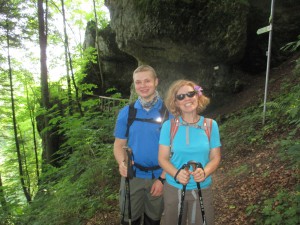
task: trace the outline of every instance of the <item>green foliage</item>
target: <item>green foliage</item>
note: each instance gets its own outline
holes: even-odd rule
[[[16,151],[16,144],[12,128],[13,126],[11,106],[11,96],[7,84],[7,80],[2,78],[8,76],[8,71],[0,71],[1,85],[1,94],[0,127],[1,131],[0,142],[0,170],[3,186],[3,191],[7,206],[6,211],[0,214],[0,221],[4,220],[6,224],[10,224],[15,216],[20,216],[23,212],[23,208],[27,203],[20,183],[20,179],[23,178],[25,183],[24,187],[28,190],[30,196],[34,196],[37,192],[38,174],[37,176],[38,169],[35,162],[40,159],[41,144],[40,140],[34,138],[34,131],[37,136],[35,116],[38,109],[37,102],[37,97],[39,94],[39,90],[30,72],[21,66],[23,65],[12,57],[11,61],[12,71],[12,77],[14,93],[15,114],[16,118],[17,136],[21,155],[19,158]],[[20,168],[22,169],[23,177],[20,174]],[[37,159],[35,156],[35,149],[37,152]]]
[[[242,111],[240,115],[229,115],[228,120],[221,124],[220,128],[220,132],[222,135],[222,140],[225,144],[227,149],[230,149],[230,152],[226,152],[226,154],[235,154],[243,150],[243,154],[246,154],[249,149],[251,145],[253,146],[264,143],[263,135],[264,131],[261,127],[261,114],[260,112],[261,108],[257,107],[252,107]],[[236,132],[237,126],[241,130],[244,132]]]
[[[62,168],[58,169],[54,169],[50,172],[48,171],[47,175],[44,179],[42,190],[28,209],[28,215],[20,220],[26,224],[30,221],[30,224],[82,224],[84,220],[93,216],[98,211],[109,211],[114,206],[108,203],[116,200],[116,198],[111,199],[111,194],[114,193],[114,187],[117,183],[113,177],[115,170],[115,164],[112,158],[111,149],[110,145],[97,146],[99,150],[92,151],[92,149],[84,148],[80,148],[80,151],[76,151]]]
[[[116,111],[125,104],[120,100],[120,104],[114,106],[108,111],[103,111],[100,107],[100,103],[98,98],[93,98],[80,102],[85,111],[83,117],[76,113],[66,116],[63,106],[68,105],[64,95],[67,92],[56,84],[51,84],[52,101],[57,102],[50,110],[50,127],[45,129],[58,128],[57,133],[64,137],[63,142],[59,150],[56,154],[61,166],[60,168],[51,167],[50,165],[44,165],[43,170],[43,175],[40,180],[39,191],[35,197],[33,202],[26,208],[23,216],[18,217],[21,213],[15,216],[16,223],[25,224],[82,224],[88,219],[92,217],[98,212],[104,213],[117,210],[118,191],[116,188],[119,182],[118,169],[112,151],[113,133],[114,125],[116,118]],[[112,97],[117,98],[121,96],[114,88],[107,90],[107,94],[114,93]],[[88,93],[92,86],[85,85],[84,87],[80,86],[78,90],[84,90]]]
[[[70,14],[70,21],[72,21],[76,26],[81,28],[84,29],[86,25],[86,21],[96,20],[95,19],[95,17],[93,7],[93,2],[88,0],[80,1],[69,0],[65,0],[65,7],[69,10]],[[103,7],[104,5],[104,1],[99,1],[95,0],[95,5],[97,14],[98,22],[98,27],[103,28],[107,27],[108,21],[107,12],[105,12]]]
[[[290,225],[297,225],[299,221],[300,210],[299,208],[300,194],[299,190],[294,192],[292,192],[285,190],[281,190],[274,196],[276,197],[265,200],[261,206],[255,205],[248,206],[246,210],[248,216],[254,217],[257,219],[255,224],[262,225],[279,225],[283,224]]]
[[[63,167],[57,168],[49,166],[44,168],[43,176],[40,182],[39,192],[36,196],[33,203],[26,210],[25,215],[19,218],[18,222],[24,224],[30,223],[31,224],[84,224],[84,221],[92,217],[98,212],[109,212],[118,209],[117,205],[118,193],[117,188],[119,181],[117,165],[112,152],[113,132],[116,115],[115,111],[124,105],[121,104],[116,106],[109,111],[104,111],[100,109],[100,103],[98,98],[93,98],[80,102],[85,111],[83,118],[77,113],[65,117],[58,104],[54,105],[51,110],[51,118],[50,122],[51,126],[60,128],[57,133],[64,137],[64,141],[56,155]],[[113,87],[106,92],[109,93],[115,93],[112,97],[116,98],[120,96]],[[79,89],[89,92],[91,86],[84,85],[85,87],[80,86]],[[62,89],[57,95],[57,99],[62,98],[63,93]]]
[[[39,50],[36,43],[29,43],[28,40],[34,40],[38,31],[38,24],[36,18],[36,3],[28,1],[2,1],[0,12],[0,17],[4,20],[0,20],[0,44],[1,48],[0,55],[1,64],[0,73],[0,127],[1,131],[0,140],[0,169],[3,185],[1,192],[7,204],[7,211],[5,211],[1,200],[0,209],[0,224],[14,224],[14,220],[23,214],[24,205],[27,205],[23,190],[20,184],[19,164],[23,166],[23,176],[25,183],[25,187],[29,192],[30,196],[34,196],[37,203],[41,202],[46,205],[48,199],[54,214],[66,211],[65,218],[57,218],[63,224],[67,224],[68,211],[61,208],[56,208],[56,203],[68,208],[69,199],[75,199],[76,195],[81,194],[89,197],[89,201],[107,209],[112,206],[103,201],[106,196],[107,192],[112,193],[110,183],[101,189],[100,199],[92,200],[90,196],[81,190],[99,193],[91,187],[98,188],[89,181],[91,176],[103,185],[103,177],[107,179],[116,178],[109,175],[103,175],[102,169],[111,170],[116,165],[106,165],[113,160],[110,144],[103,144],[105,138],[107,143],[111,142],[113,125],[115,117],[99,111],[99,100],[91,99],[82,104],[87,113],[86,117],[82,118],[75,112],[73,117],[65,118],[70,109],[62,110],[68,103],[68,95],[63,82],[50,84],[51,99],[53,106],[50,111],[51,124],[43,130],[58,128],[62,136],[66,140],[62,148],[57,152],[57,156],[63,164],[62,171],[44,165],[43,176],[40,181],[37,173],[40,172],[42,149],[37,129],[36,118],[38,119],[46,113],[45,109],[39,109],[40,88],[36,83],[39,65],[35,50]],[[83,148],[91,158],[88,162],[93,164],[93,171],[88,170],[79,178],[92,188],[88,188],[69,181],[70,175],[74,171],[64,174],[71,165],[67,163],[69,158],[71,163],[70,153],[80,152]],[[20,144],[21,158],[16,153],[16,148],[12,130],[10,89],[8,80],[6,34],[6,27],[8,26],[11,49],[11,70],[12,74],[17,125],[17,138]],[[58,46],[61,42],[57,26],[61,24],[54,20],[56,11],[52,9],[54,2],[49,2],[49,21],[48,43]],[[76,81],[81,81],[85,75],[80,68],[87,61],[95,60],[95,55],[89,52],[95,51],[89,49],[88,58],[76,58]],[[99,8],[103,6],[103,1],[100,1],[97,7],[99,26],[104,28],[107,24],[106,14]],[[75,15],[77,11],[73,11],[71,17],[76,25],[81,24],[81,32],[87,24],[84,20],[85,15]],[[44,220],[43,224],[49,224],[47,219],[57,225],[51,214],[42,210],[49,208],[40,204],[43,215],[38,213]],[[74,209],[70,215],[76,210],[79,215],[84,210],[86,205],[83,199],[81,206],[77,201],[72,205]],[[59,202],[56,194],[62,190],[66,184],[73,188],[63,193],[66,197],[60,197],[63,203]],[[93,85],[81,85],[79,91],[89,93]],[[83,1],[68,1],[73,7],[77,8]],[[89,211],[89,215],[83,215],[83,220],[92,216],[95,212]],[[52,54],[50,47],[49,67],[51,75],[51,60]],[[115,200],[113,193],[108,195],[111,202]],[[60,65],[62,60],[56,59],[55,66]],[[27,211],[40,211],[33,206]],[[71,25],[66,28],[79,28]],[[20,224],[32,224],[27,221]],[[30,217],[27,213],[25,219]],[[38,187],[38,181],[42,184]],[[97,207],[91,207],[94,211]],[[82,165],[89,167],[86,163]],[[25,45],[20,49],[21,44]],[[76,129],[79,135],[75,134]],[[42,196],[46,199],[41,200]]]
[[[293,140],[282,140],[278,142],[280,146],[280,150],[279,153],[282,159],[284,160],[288,160],[292,162],[290,166],[292,167],[299,168],[300,168],[300,140],[297,140],[296,142]]]
[[[281,50],[286,51],[292,52],[296,52],[298,49],[300,45],[300,35],[298,35],[297,40],[292,42],[287,43],[286,45],[281,48]]]
[[[27,210],[27,213],[20,220],[21,223],[40,224],[56,225],[61,224],[83,224],[85,220],[95,215],[97,211],[106,212],[115,210],[117,202],[117,192],[116,187],[120,179],[114,174],[118,174],[116,165],[112,151],[112,144],[104,144],[103,140],[108,135],[112,136],[113,126],[107,126],[107,124],[113,125],[115,118],[110,115],[110,118],[103,116],[102,113],[91,113],[86,113],[83,118],[76,116],[65,118],[61,118],[60,123],[61,130],[67,138],[60,152],[58,153],[65,153],[71,148],[73,152],[65,162],[61,168],[47,167],[42,177],[40,191],[33,202]]]

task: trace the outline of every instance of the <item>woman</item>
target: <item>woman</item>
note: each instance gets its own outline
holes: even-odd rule
[[[172,84],[168,91],[165,103],[170,113],[175,116],[174,122],[178,129],[174,131],[174,125],[171,130],[172,119],[164,123],[161,131],[159,144],[159,163],[166,173],[166,182],[164,188],[164,224],[178,224],[178,218],[182,217],[182,224],[203,224],[202,211],[200,207],[200,201],[197,184],[200,183],[204,206],[206,224],[210,225],[214,225],[214,212],[211,186],[212,182],[211,175],[217,168],[221,159],[219,130],[216,121],[210,119],[211,125],[204,127],[206,120],[200,113],[204,110],[209,103],[209,99],[202,94],[202,88],[191,81],[185,80],[178,80]],[[185,191],[183,206],[181,204],[183,186]],[[183,168],[192,160],[193,162],[188,165],[197,165],[193,168],[187,165],[188,168]],[[206,134],[207,128],[210,132],[210,135]],[[181,212],[181,205],[183,209]]]

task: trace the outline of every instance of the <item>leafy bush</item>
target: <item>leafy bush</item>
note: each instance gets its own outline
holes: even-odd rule
[[[75,151],[67,162],[62,168],[54,169],[48,173],[47,178],[43,180],[49,182],[43,184],[42,189],[28,209],[27,216],[22,218],[22,223],[27,224],[41,224],[55,225],[60,224],[83,224],[83,222],[95,215],[97,211],[112,211],[117,204],[117,193],[115,188],[119,181],[118,176],[114,176],[118,173],[113,157],[111,145],[101,145],[98,150],[91,151],[91,149],[81,147],[80,151]]]
[[[286,190],[280,190],[274,198],[266,199],[261,206],[254,205],[247,207],[247,215],[256,218],[256,224],[261,225],[279,225],[283,224],[288,225],[297,225],[299,221],[300,210],[298,206],[300,199],[299,190],[294,192],[290,192]]]
[[[114,159],[112,141],[113,132],[115,120],[115,114],[110,112],[104,112],[96,109],[98,102],[88,100],[90,102],[84,102],[85,107],[93,108],[93,110],[86,111],[84,117],[75,114],[67,117],[55,117],[51,122],[55,124],[59,124],[60,131],[67,139],[58,153],[65,156],[69,153],[68,157],[64,157],[64,160],[59,168],[48,166],[44,168],[44,172],[41,179],[39,191],[34,200],[26,210],[25,215],[21,217],[17,223],[24,224],[45,224],[49,225],[68,224],[84,224],[87,220],[95,215],[97,211],[108,212],[118,210],[118,192],[116,188],[119,183],[118,169]]]

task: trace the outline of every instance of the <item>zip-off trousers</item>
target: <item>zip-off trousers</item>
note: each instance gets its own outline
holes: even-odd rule
[[[130,179],[130,191],[131,213],[132,221],[136,221],[143,217],[154,222],[160,220],[163,210],[163,197],[161,196],[157,197],[153,197],[150,193],[151,188],[156,179],[143,179],[134,177],[133,179]],[[122,214],[125,209],[125,214],[124,218],[125,222],[128,222],[128,204],[129,200],[127,196],[125,201],[126,190],[125,185],[125,178],[121,177],[120,194],[120,199],[119,197],[121,214]]]
[[[174,225],[178,224],[178,219],[180,211],[181,201],[181,189],[178,189],[170,185],[166,182],[164,186],[164,211],[162,221],[164,225]],[[182,225],[203,225],[202,218],[202,214],[201,212],[199,198],[197,189],[193,190],[186,190],[185,195],[184,204],[184,208],[182,216]],[[206,218],[206,225],[214,225],[214,216],[213,197],[211,187],[202,189],[201,188],[204,205],[204,209]]]

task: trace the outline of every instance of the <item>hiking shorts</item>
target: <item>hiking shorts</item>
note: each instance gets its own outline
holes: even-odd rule
[[[166,182],[164,186],[164,211],[162,219],[164,225],[178,224],[178,219],[180,211],[181,201],[181,189],[178,189],[170,185]],[[184,207],[182,218],[182,225],[203,225],[202,218],[202,213],[201,213],[199,197],[197,188],[194,190],[188,190],[185,192]],[[206,224],[210,225],[214,225],[214,216],[213,197],[211,187],[201,189],[204,204],[204,208],[206,220]]]
[[[163,196],[155,197],[151,196],[150,191],[152,186],[156,179],[144,179],[135,177],[129,181],[130,189],[131,213],[132,217],[132,221],[137,220],[145,214],[151,219],[156,221],[161,219],[161,217],[163,210]],[[125,179],[126,178],[122,177],[120,187],[120,199],[119,197],[121,217],[125,209],[124,217],[124,221],[128,222],[128,195],[125,200],[126,190]]]

